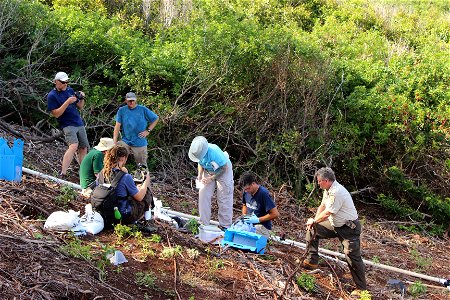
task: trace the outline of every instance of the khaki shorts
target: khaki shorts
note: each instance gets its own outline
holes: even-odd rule
[[[84,126],[68,126],[63,128],[63,130],[65,137],[66,143],[69,145],[74,144],[78,144],[79,149],[80,148],[89,148],[89,144],[86,131]]]
[[[137,147],[130,146],[124,142],[122,141],[118,141],[120,142],[116,143],[122,146],[125,146],[133,156],[136,163],[136,164],[140,164],[145,166],[146,168],[147,166],[148,155],[147,146]]]

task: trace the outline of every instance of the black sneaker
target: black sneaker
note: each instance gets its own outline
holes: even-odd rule
[[[146,221],[138,222],[136,223],[138,230],[146,234],[152,234],[157,232],[157,228],[154,224],[153,221],[149,220],[150,221]]]

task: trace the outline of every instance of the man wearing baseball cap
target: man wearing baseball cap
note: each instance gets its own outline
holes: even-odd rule
[[[119,108],[116,117],[116,124],[115,124],[113,137],[114,143],[118,143],[119,133],[122,132],[122,139],[121,143],[131,151],[134,157],[136,164],[140,164],[147,167],[147,162],[148,156],[147,147],[148,143],[147,138],[158,122],[158,116],[153,111],[142,105],[137,105],[137,96],[132,92],[128,92],[125,97],[126,105]]]
[[[68,86],[69,78],[65,72],[58,72],[53,79],[54,89],[49,92],[47,96],[47,109],[55,118],[56,116],[60,128],[63,130],[68,148],[63,157],[60,176],[64,178],[67,174],[67,171],[76,153],[78,152],[78,161],[81,162],[86,154],[89,147],[89,144],[84,124],[79,111],[84,107],[84,93],[80,91],[77,94],[72,88]]]
[[[224,229],[230,227],[232,223],[233,211],[233,196],[234,186],[232,165],[228,153],[223,151],[216,145],[208,142],[206,138],[202,136],[196,136],[192,142],[188,154],[189,158],[194,162],[198,162],[198,173],[197,180],[203,184],[199,190],[199,206],[200,222],[205,225],[209,225],[211,217],[211,199],[217,186],[218,217],[219,223]]]
[[[114,145],[113,139],[109,138],[101,138],[97,146],[93,147],[85,157],[81,163],[80,168],[79,174],[80,180],[80,185],[83,189],[82,192],[85,196],[89,196],[89,193],[93,191],[89,186],[95,182],[98,174],[103,168],[104,162],[103,163],[105,153],[113,147]]]

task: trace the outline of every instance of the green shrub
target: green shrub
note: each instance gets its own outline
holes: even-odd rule
[[[178,245],[174,247],[166,247],[164,246],[160,256],[163,258],[172,258],[172,257],[181,255],[182,251],[182,247],[179,245]]]
[[[200,223],[195,218],[191,218],[186,224],[186,226],[185,226],[191,233],[195,235],[199,234],[199,229]]]
[[[91,260],[92,256],[91,251],[92,251],[91,246],[82,244],[82,243],[83,242],[76,238],[72,238],[67,244],[60,247],[60,251],[67,255],[77,258],[83,258],[87,260]]]
[[[296,282],[298,286],[308,292],[312,292],[314,290],[315,286],[316,278],[313,276],[309,274],[302,272],[302,274],[296,277]]]
[[[423,285],[421,281],[417,281],[415,282],[409,286],[408,291],[414,298],[416,298],[426,293],[427,289],[425,285]]]
[[[65,185],[61,188],[61,190],[62,194],[58,195],[55,199],[55,201],[57,205],[62,207],[67,208],[69,203],[72,201],[76,200],[76,199],[78,195],[76,191],[71,186]]]
[[[149,271],[145,272],[140,272],[136,273],[135,280],[136,284],[147,287],[148,288],[154,288],[156,283],[157,278],[154,274],[153,272]]]

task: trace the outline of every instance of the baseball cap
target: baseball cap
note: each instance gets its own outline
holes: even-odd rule
[[[56,81],[57,80],[66,82],[70,80],[69,79],[68,75],[64,72],[58,72],[55,76],[54,80]]]
[[[135,94],[136,93],[130,92],[129,91],[126,95],[125,99],[128,100],[137,100],[137,98]]]

